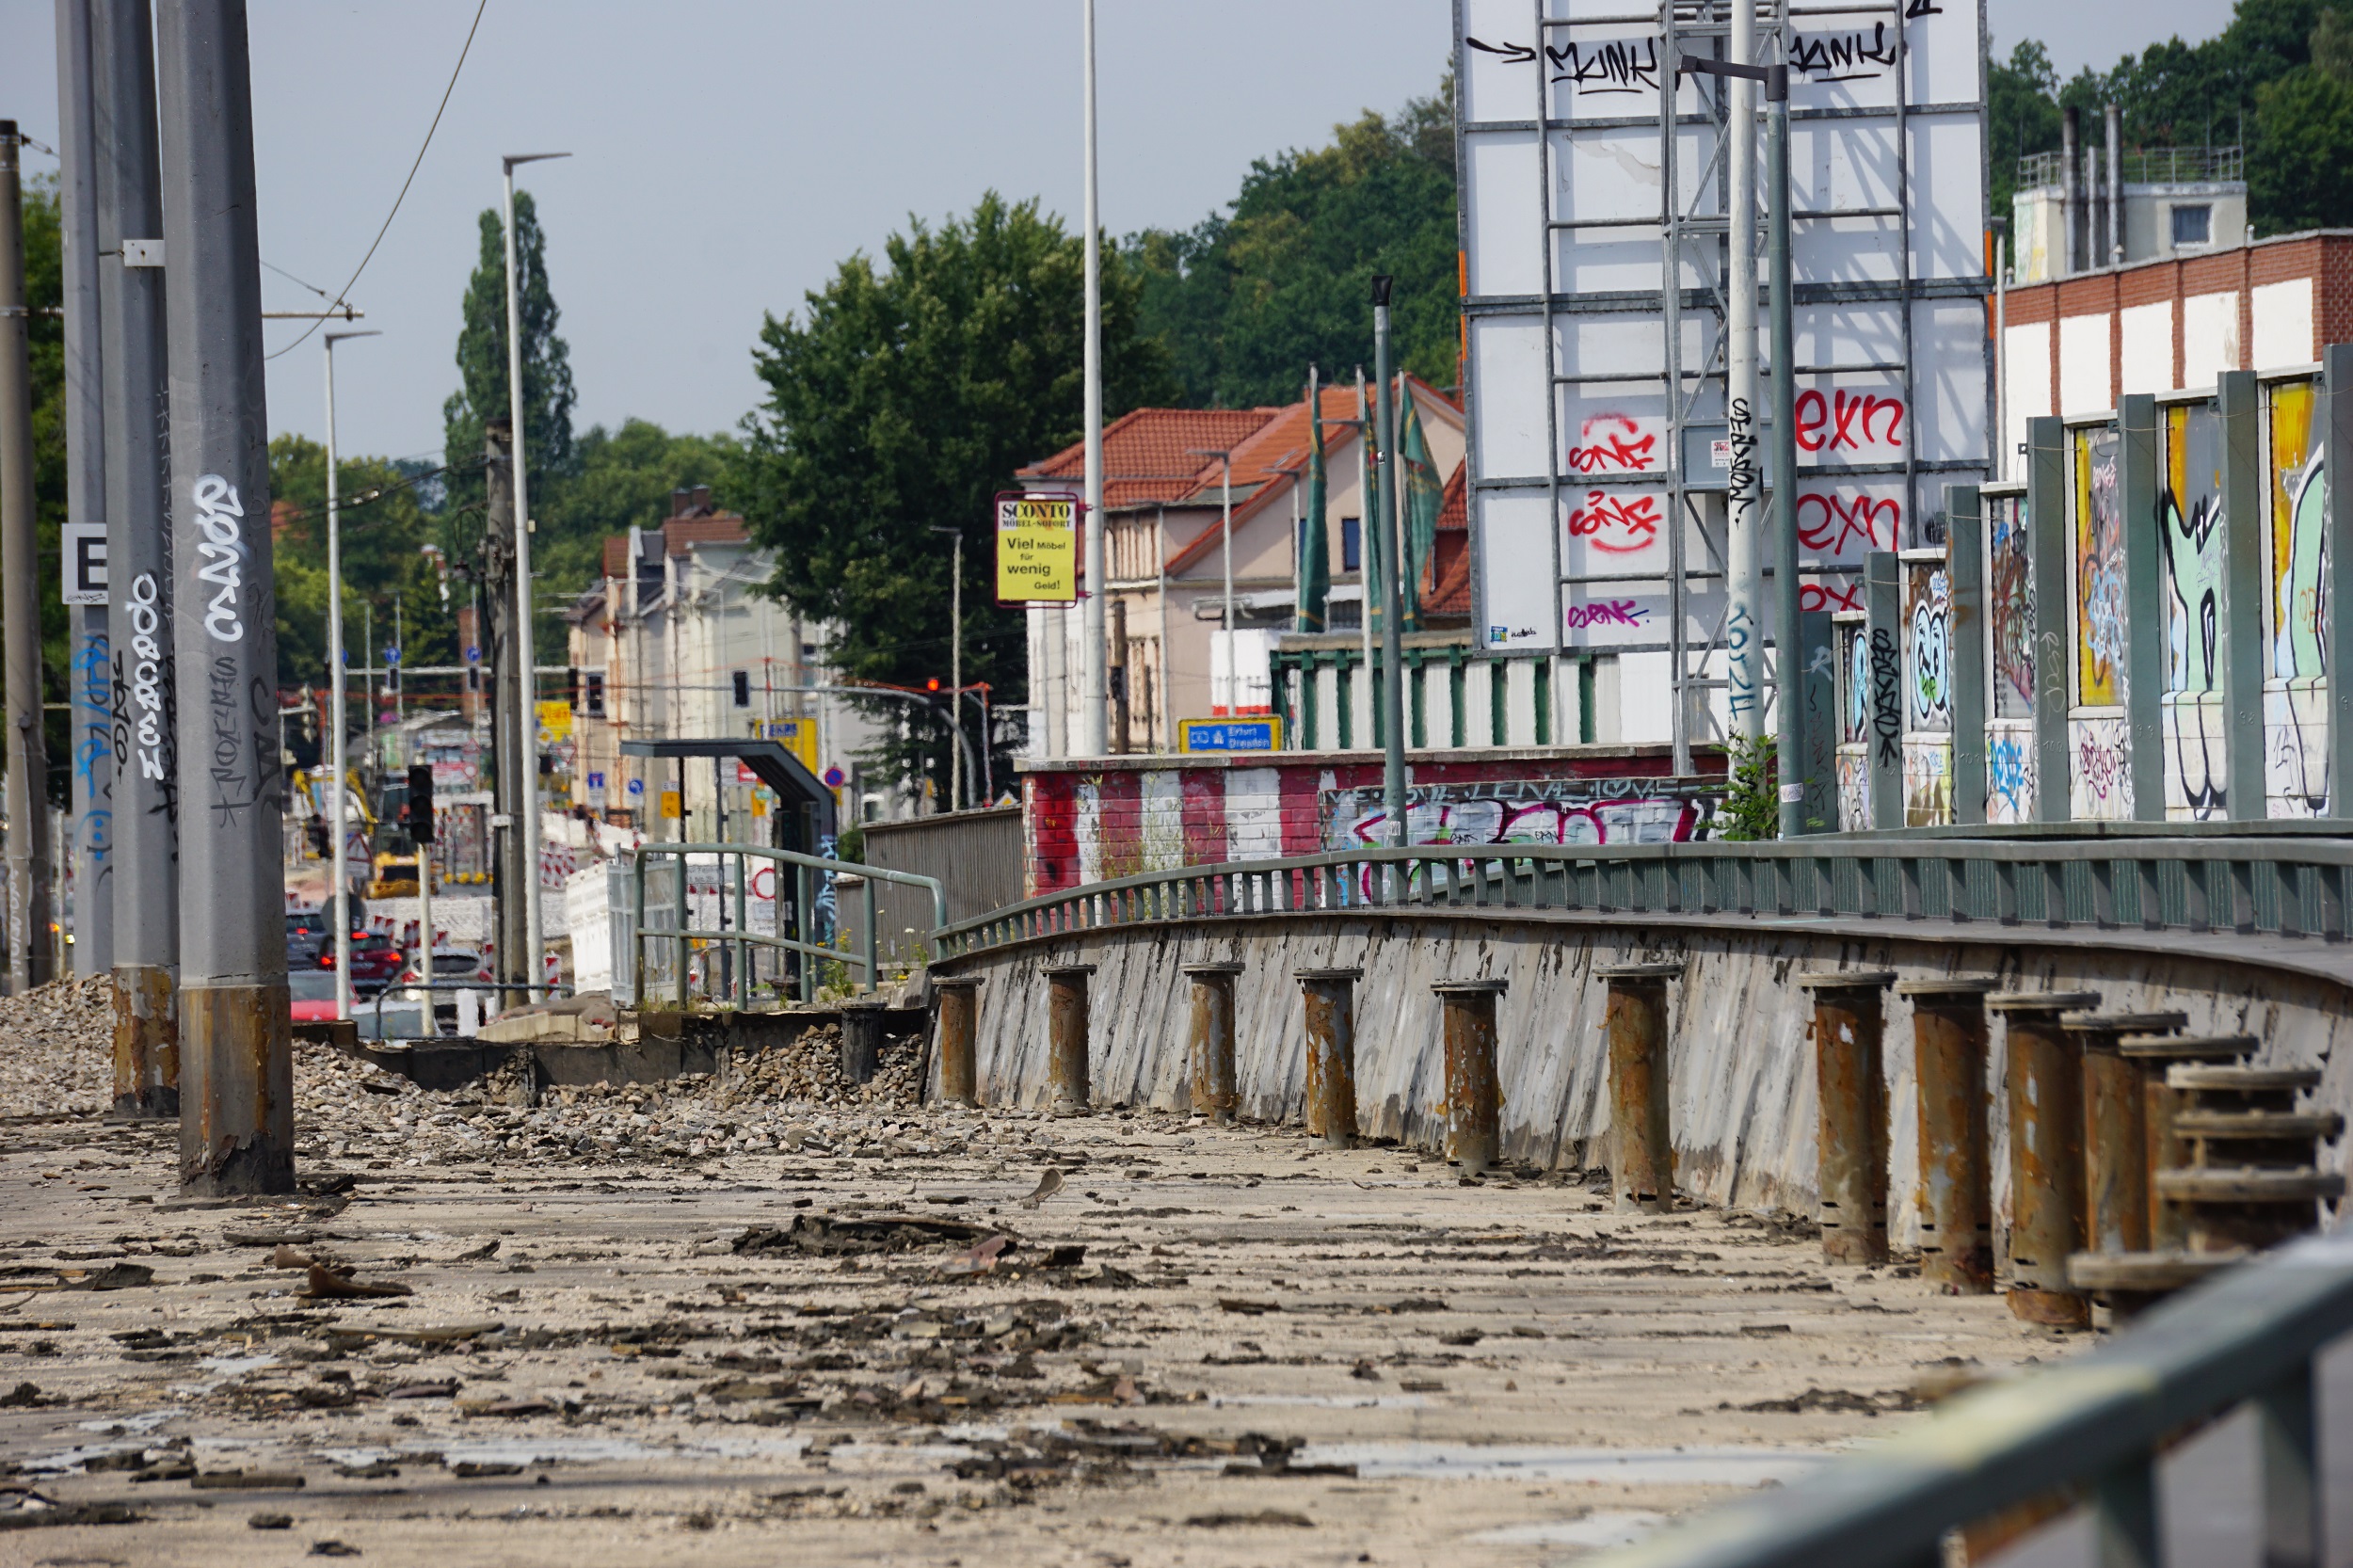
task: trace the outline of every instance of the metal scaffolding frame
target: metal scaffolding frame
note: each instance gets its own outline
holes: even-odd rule
[[[1699,111],[1678,114],[1676,60],[1686,52],[1724,57],[1734,0],[1663,0],[1654,8],[1568,0],[1530,0],[1536,102],[1530,120],[1470,120],[1466,93],[1457,93],[1458,170],[1468,177],[1467,135],[1534,131],[1543,251],[1536,296],[1465,296],[1467,316],[1532,314],[1541,322],[1545,398],[1544,474],[1497,475],[1472,469],[1475,492],[1542,488],[1547,501],[1552,574],[1550,642],[1565,652],[1565,589],[1661,580],[1660,570],[1570,573],[1562,554],[1563,404],[1572,388],[1599,383],[1666,388],[1666,454],[1661,470],[1611,473],[1610,486],[1657,488],[1666,502],[1668,629],[1664,642],[1612,645],[1612,652],[1666,652],[1669,662],[1674,768],[1689,772],[1695,719],[1714,727],[1704,695],[1727,683],[1706,666],[1724,646],[1724,614],[1700,637],[1689,628],[1693,585],[1727,579],[1723,527],[1701,500],[1721,487],[1695,483],[1685,468],[1689,433],[1722,423],[1695,416],[1705,391],[1724,384],[1730,234],[1726,83],[1698,76]],[[1885,375],[1899,387],[1908,427],[1900,459],[1805,465],[1809,479],[1901,479],[1904,525],[1890,549],[1923,543],[1922,482],[1924,474],[1985,475],[1985,458],[1922,460],[1916,440],[1915,312],[1923,300],[1991,298],[1990,276],[1919,279],[1914,272],[1913,126],[1921,116],[1983,111],[1982,64],[1974,102],[1913,104],[1904,24],[1920,16],[1920,0],[1855,0],[1845,4],[1754,0],[1759,46],[1791,61],[1801,54],[1799,27],[1807,19],[1849,19],[1894,35],[1892,104],[1790,108],[1792,124],[1837,122],[1865,134],[1894,121],[1894,204],[1801,208],[1789,215],[1797,226],[1875,219],[1895,248],[1892,280],[1798,282],[1795,306],[1897,304],[1896,358],[1797,365],[1797,376]],[[1631,130],[1657,126],[1662,161],[1657,215],[1566,218],[1555,185],[1559,137],[1573,131]],[[1612,28],[1619,42],[1628,27],[1654,28],[1659,106],[1654,114],[1604,117],[1561,113],[1556,52],[1571,29]],[[1581,294],[1561,289],[1562,236],[1587,231],[1648,229],[1660,234],[1660,288]],[[1664,363],[1563,374],[1558,335],[1563,316],[1657,312],[1664,326]],[[1681,199],[1678,132],[1696,126],[1710,134],[1688,203]],[[1696,313],[1706,322],[1697,364],[1685,365],[1684,322]],[[2000,437],[1992,425],[1993,353],[1990,339],[1984,352],[1989,448]],[[1810,563],[1808,576],[1860,577],[1860,563]],[[1760,344],[1760,376],[1780,374]],[[1689,560],[1690,538],[1699,539],[1704,558]],[[1462,40],[1464,0],[1457,0],[1457,39]],[[1778,681],[1762,681],[1769,709]],[[1697,287],[1679,283],[1686,269],[1698,277]]]

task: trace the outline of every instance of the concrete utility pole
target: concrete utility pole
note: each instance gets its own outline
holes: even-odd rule
[[[1409,843],[1404,753],[1403,665],[1401,652],[1401,550],[1398,521],[1399,478],[1395,434],[1397,412],[1393,397],[1390,307],[1392,277],[1381,274],[1372,280],[1375,332],[1375,418],[1380,478],[1376,519],[1368,519],[1378,527],[1383,613],[1383,656],[1386,673],[1381,692],[1384,750],[1384,796],[1392,846],[1401,847]]]
[[[1082,754],[1099,758],[1107,751],[1105,584],[1099,233],[1095,28],[1095,0],[1080,0],[1083,15],[1084,83],[1084,589],[1082,641]]]
[[[952,536],[951,659],[949,714],[952,728],[959,732],[959,744],[950,747],[951,773],[950,810],[961,809],[966,791],[960,731],[962,723],[961,639],[961,606],[963,532],[961,527],[934,526],[930,532]]]
[[[376,330],[323,334],[326,403],[326,495],[329,591],[328,624],[331,699],[331,776],[328,806],[332,826],[331,893],[336,960],[337,1018],[345,1020],[351,1016],[349,881],[344,846],[348,809],[346,799],[347,750],[346,689],[347,660],[342,611],[343,583],[341,568],[338,456],[334,380],[334,347],[347,338],[380,336]]]
[[[113,816],[114,1004],[119,1114],[177,1115],[180,1074],[180,840],[170,537],[165,277],[160,251],[164,228],[156,113],[154,32],[148,0],[90,0],[95,97],[96,181],[109,586],[108,625],[115,679],[122,682],[119,723],[109,722],[110,744],[120,760]]]
[[[186,611],[174,627],[178,668],[191,675],[191,698],[179,704],[180,756],[203,761],[189,773],[189,827],[183,843],[181,986],[183,1041],[182,1188],[194,1195],[292,1192],[294,1184],[293,1096],[280,856],[284,785],[276,707],[275,613],[249,68],[243,0],[167,0],[157,24],[170,382],[174,569]]]
[[[519,762],[522,763],[515,794],[516,832],[524,851],[523,950],[530,1000],[538,1000],[543,981],[543,931],[538,873],[539,810],[536,763],[536,682],[527,469],[527,424],[524,406],[520,305],[514,204],[514,170],[519,165],[571,156],[568,152],[507,155],[503,160],[504,209],[504,259],[514,504],[515,575],[515,642],[521,694],[517,712]]]
[[[1770,66],[1768,77],[1767,184],[1770,353],[1773,413],[1770,466],[1775,478],[1772,500],[1776,614],[1779,628],[1777,765],[1781,837],[1792,838],[1807,832],[1805,768],[1809,744],[1802,691],[1807,654],[1802,645],[1796,508],[1795,355],[1793,314],[1787,67],[1785,59]]]
[[[503,420],[486,420],[487,530],[485,584],[488,591],[487,637],[491,652],[491,726],[496,774],[495,818],[504,818],[504,828],[493,828],[493,848],[496,858],[496,979],[510,984],[525,984],[526,906],[519,889],[524,879],[520,805],[536,789],[536,776],[525,781],[522,771],[533,763],[534,737],[511,716],[521,704],[525,686],[516,656],[514,625],[517,596],[500,592],[514,564],[507,557],[515,508],[509,430]]]
[[[59,79],[59,135],[65,406],[69,521],[85,525],[103,524],[107,517],[98,233],[93,61],[89,0],[56,0]],[[114,773],[112,689],[106,605],[69,605],[72,649],[68,676],[72,764],[72,877],[74,889],[72,967],[77,978],[107,974],[113,968],[112,804]]]
[[[1759,412],[1756,349],[1756,120],[1754,81],[1742,75],[1730,77],[1728,139],[1730,223],[1727,316],[1727,423],[1730,446],[1727,494],[1727,555],[1729,597],[1726,624],[1729,712],[1736,738],[1753,743],[1764,733],[1762,576],[1763,490],[1757,416]],[[1744,66],[1755,65],[1755,0],[1733,0],[1730,40],[1731,62]],[[1778,630],[1785,650],[1795,647],[1794,630],[1785,624]]]
[[[33,444],[18,136],[15,120],[0,120],[0,617],[4,617],[8,772],[6,780],[8,897],[7,924],[12,993],[20,994],[51,979],[48,834],[45,784]]]
[[[1359,494],[1358,557],[1360,637],[1367,693],[1366,706],[1368,740],[1372,723],[1371,681],[1374,666],[1373,613],[1376,601],[1373,564],[1377,556],[1375,524],[1373,455],[1375,444],[1365,376],[1361,364],[1355,367]]]

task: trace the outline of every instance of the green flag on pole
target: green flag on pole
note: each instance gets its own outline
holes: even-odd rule
[[[1434,548],[1434,536],[1444,497],[1444,484],[1436,471],[1417,409],[1417,404],[1401,375],[1398,385],[1401,410],[1400,443],[1402,526],[1405,571],[1401,598],[1401,629],[1418,630],[1420,587]]]
[[[1295,631],[1302,633],[1320,633],[1326,631],[1330,568],[1326,523],[1328,483],[1324,457],[1318,381],[1311,366],[1307,391],[1311,428],[1311,442],[1305,507],[1300,537]]]

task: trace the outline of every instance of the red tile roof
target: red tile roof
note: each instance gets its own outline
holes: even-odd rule
[[[1216,488],[1219,463],[1196,455],[1202,450],[1238,448],[1277,414],[1276,409],[1209,410],[1143,408],[1121,416],[1104,428],[1105,507],[1110,510],[1175,503],[1197,491],[1205,484]],[[1084,472],[1083,441],[1016,472],[1016,479],[1080,481]]]
[[[610,536],[603,541],[601,575],[606,578],[625,578],[629,577],[629,536]]]
[[[683,554],[694,544],[734,544],[749,542],[744,517],[730,513],[717,513],[711,515],[683,518],[674,517],[666,520],[660,531],[664,536],[666,552],[672,555]]]

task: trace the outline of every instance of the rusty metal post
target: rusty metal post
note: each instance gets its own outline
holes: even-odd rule
[[[1193,1111],[1224,1125],[1233,1123],[1239,1104],[1236,1044],[1234,982],[1243,966],[1237,962],[1208,962],[1183,966],[1183,971],[1191,980],[1191,1029],[1189,1046],[1190,1097]]]
[[[2185,1096],[2166,1081],[2170,1064],[2229,1064],[2242,1062],[2256,1052],[2261,1042],[2252,1034],[2194,1035],[2171,1034],[2124,1034],[2117,1043],[2119,1052],[2140,1076],[2147,1139],[2147,1172],[2151,1187],[2150,1250],[2159,1252],[2185,1251],[2188,1241],[2188,1214],[2181,1205],[2166,1201],[2157,1188],[2157,1172],[2187,1168],[2191,1161],[2187,1142],[2175,1128]]]
[[[1329,968],[1295,969],[1295,977],[1303,985],[1303,1007],[1306,1044],[1305,1125],[1308,1134],[1321,1138],[1331,1148],[1353,1147],[1358,1127],[1353,1069],[1353,984],[1362,977],[1362,969]]]
[[[1088,1054],[1089,1026],[1089,980],[1096,966],[1073,964],[1047,967],[1044,971],[1049,984],[1049,1111],[1058,1116],[1085,1114],[1092,1101]]]
[[[2150,1167],[2146,1096],[2142,1068],[2122,1056],[2119,1048],[2122,1036],[2163,1033],[2185,1027],[2187,1016],[2179,1012],[2112,1014],[2069,1013],[2060,1018],[2081,1058],[2084,1127],[2086,1214],[2084,1250],[2106,1255],[2150,1251],[2153,1233],[2153,1174]]]
[[[1666,1212],[1673,1203],[1673,1160],[1668,1107],[1669,1094],[1667,983],[1683,975],[1685,965],[1675,962],[1595,967],[1593,974],[1607,984],[1605,1024],[1608,1045],[1611,1122],[1611,1173],[1616,1209]]]
[[[1885,1262],[1889,1257],[1887,1234],[1888,1157],[1887,1105],[1883,1068],[1881,992],[1896,980],[1893,971],[1858,969],[1799,975],[1796,983],[1814,996],[1813,1032],[1817,1079],[1817,1185],[1825,1261],[1861,1265]]]
[[[1996,982],[1959,978],[1900,981],[1895,990],[1910,1000],[1913,1009],[1918,1132],[1918,1206],[1921,1212],[1923,1281],[1950,1294],[1984,1294],[1993,1290],[1992,1203],[1988,1141],[1987,1028],[1982,1001]]]
[[[884,1009],[879,1001],[853,1000],[843,1005],[839,1062],[844,1079],[854,1086],[870,1083],[878,1068]]]
[[[2080,1068],[2058,1018],[2098,1005],[2097,992],[2008,992],[1989,996],[1985,1007],[2006,1018],[2006,1094],[2009,1115],[2011,1212],[2008,1247],[2011,1272],[2009,1308],[2022,1320],[2060,1327],[2089,1327],[2089,1300],[2069,1286],[2067,1258],[2082,1247],[2084,1233],[2084,1173]]]
[[[969,1108],[978,1105],[976,1064],[977,994],[983,982],[979,977],[952,976],[936,978],[933,983],[938,993],[936,1033],[940,1065],[940,1097],[944,1103]]]
[[[1442,1004],[1445,1085],[1445,1155],[1469,1175],[1478,1175],[1495,1163],[1500,1152],[1500,1090],[1497,1068],[1497,1001],[1508,982],[1492,979],[1439,982],[1431,986]]]
[[[150,966],[119,966],[112,993],[115,1094],[108,1120],[176,1117],[179,1110],[179,1042],[174,991],[168,970]]]

